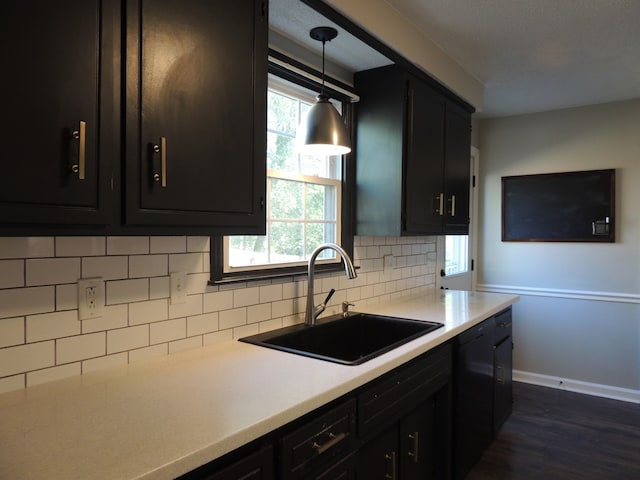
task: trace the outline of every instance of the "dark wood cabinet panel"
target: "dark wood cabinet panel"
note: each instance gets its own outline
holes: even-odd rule
[[[360,478],[374,480],[379,479],[381,480],[398,478],[398,434],[396,426],[394,426],[378,436],[373,440],[361,447],[358,453],[358,466],[357,477]]]
[[[264,229],[267,48],[267,3],[261,0],[214,2],[199,0],[177,2],[166,0],[129,1],[127,13],[127,78],[126,223],[131,224],[174,225],[198,225],[215,227],[219,233],[258,233]]]
[[[3,174],[0,180],[0,234],[179,234],[258,234],[265,229],[266,149],[266,99],[268,32],[268,2],[264,0],[221,1],[115,0],[63,0],[59,2],[32,1],[7,3],[0,18],[0,60],[3,66],[0,87],[6,93],[0,134]]]
[[[471,118],[469,113],[449,102],[446,109],[445,150],[446,154],[444,182],[445,207],[444,222],[444,233],[453,234],[468,234],[470,217],[469,205],[470,197],[471,162],[470,158],[471,142]]]
[[[469,216],[470,160],[470,111],[443,94],[441,90],[395,66],[389,66],[356,73],[355,86],[360,98],[357,108],[356,154],[357,158],[357,232],[361,235],[415,235],[453,233],[468,233]]]
[[[442,210],[444,203],[443,181],[444,173],[444,161],[445,103],[443,98],[418,79],[409,80],[408,112],[409,122],[406,140],[407,148],[405,161],[404,216],[404,232],[409,233],[433,233],[442,231]]]
[[[64,0],[55,2],[42,1],[10,2],[4,5],[0,21],[0,63],[3,68],[0,85],[3,95],[3,113],[0,125],[0,144],[2,148],[2,174],[0,178],[0,220],[4,225],[31,223],[58,224],[81,223],[108,223],[107,197],[110,189],[112,155],[118,151],[113,146],[117,124],[112,116],[116,90],[113,79],[118,77],[114,57],[117,41],[119,7],[116,2],[91,0],[82,1]],[[101,101],[110,104],[101,110]]]

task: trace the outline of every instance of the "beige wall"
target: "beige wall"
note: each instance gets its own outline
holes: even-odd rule
[[[522,301],[515,306],[515,370],[542,376],[558,377],[549,381],[574,381],[634,390],[640,401],[640,214],[640,100],[630,101],[504,118],[479,121],[480,179],[478,284],[481,289],[522,293]],[[525,243],[501,241],[501,176],[608,168],[616,168],[616,242],[612,244],[580,243]]]

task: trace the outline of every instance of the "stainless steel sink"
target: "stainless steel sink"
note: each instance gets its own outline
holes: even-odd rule
[[[244,342],[305,356],[347,365],[358,365],[443,326],[441,323],[403,319],[393,317],[352,312],[346,317],[337,315],[318,320],[315,326],[300,324],[238,339]]]

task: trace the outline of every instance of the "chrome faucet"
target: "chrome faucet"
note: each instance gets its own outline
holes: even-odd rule
[[[327,300],[318,307],[314,306],[314,269],[317,256],[325,249],[331,249],[340,254],[345,266],[345,273],[348,279],[353,279],[357,277],[356,271],[354,266],[346,251],[336,244],[330,243],[319,245],[312,253],[308,265],[308,283],[305,318],[305,324],[311,326],[315,325],[317,317],[325,310]]]

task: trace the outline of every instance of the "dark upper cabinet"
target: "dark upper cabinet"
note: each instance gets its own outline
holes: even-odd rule
[[[140,0],[127,2],[126,84],[126,223],[138,225],[190,225],[215,226],[218,233],[256,233],[263,231],[265,223],[266,127],[266,99],[268,28],[267,2],[263,0],[212,2],[208,0]]]
[[[118,150],[114,143],[118,142],[117,121],[114,117],[117,61],[114,57],[114,31],[117,27],[117,2],[92,0],[75,1],[67,0],[53,2],[43,1],[3,3],[0,19],[0,63],[3,72],[0,76],[0,89],[3,93],[0,137],[2,172],[0,176],[0,222],[3,226],[29,223],[52,224],[104,224],[109,222],[108,200],[113,172],[110,166]]]
[[[266,149],[266,94],[268,50],[268,0],[183,1],[155,0],[64,0],[55,2],[39,1],[7,3],[0,17],[0,59],[3,69],[0,85],[4,93],[0,137],[3,173],[0,177],[0,234],[114,233],[255,234],[265,229]]]
[[[389,66],[356,73],[355,86],[360,98],[357,108],[357,233],[361,235],[410,235],[456,233],[468,233],[469,214],[471,110],[433,86],[396,66]]]

